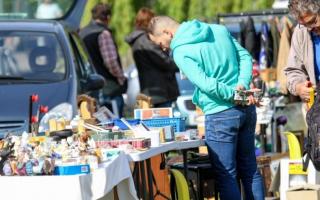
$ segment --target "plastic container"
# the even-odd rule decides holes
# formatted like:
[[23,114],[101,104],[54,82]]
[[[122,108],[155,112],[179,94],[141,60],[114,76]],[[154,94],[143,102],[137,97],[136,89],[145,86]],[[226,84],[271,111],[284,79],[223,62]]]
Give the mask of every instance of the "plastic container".
[[174,132],[180,132],[185,131],[185,124],[186,118],[157,118],[153,119],[150,119],[142,120],[144,124],[148,126],[149,127],[158,127],[171,126],[174,128]]
[[[130,129],[120,120],[122,119],[115,119],[113,120],[114,126],[118,126],[121,130],[126,130]],[[138,119],[126,119],[126,120],[130,125],[135,126],[133,125],[138,125],[140,122],[140,120]]]
[[88,165],[59,165],[61,166],[56,166],[54,169],[54,175],[70,175],[85,174],[89,174],[90,172],[90,166]]

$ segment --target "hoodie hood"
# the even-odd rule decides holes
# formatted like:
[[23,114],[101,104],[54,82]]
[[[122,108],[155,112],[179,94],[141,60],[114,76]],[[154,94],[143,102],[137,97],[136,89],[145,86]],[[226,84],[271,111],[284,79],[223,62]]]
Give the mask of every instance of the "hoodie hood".
[[174,36],[169,47],[173,50],[181,45],[198,43],[206,41],[211,38],[213,39],[213,35],[210,28],[208,24],[201,22],[197,20],[193,20],[191,21],[185,22],[181,24]]
[[133,44],[136,40],[137,39],[146,33],[145,32],[144,30],[136,30],[134,31],[125,38],[125,40],[128,44],[132,46]]

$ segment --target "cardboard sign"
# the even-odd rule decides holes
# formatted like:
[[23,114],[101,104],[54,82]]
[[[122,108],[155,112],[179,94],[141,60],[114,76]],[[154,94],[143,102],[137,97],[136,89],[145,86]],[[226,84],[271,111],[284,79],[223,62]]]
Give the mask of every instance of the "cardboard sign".
[[159,108],[141,109],[135,109],[134,112],[134,117],[135,119],[139,119],[143,120],[145,119],[162,118],[169,118],[173,117],[172,110],[173,109],[169,107],[167,108]]

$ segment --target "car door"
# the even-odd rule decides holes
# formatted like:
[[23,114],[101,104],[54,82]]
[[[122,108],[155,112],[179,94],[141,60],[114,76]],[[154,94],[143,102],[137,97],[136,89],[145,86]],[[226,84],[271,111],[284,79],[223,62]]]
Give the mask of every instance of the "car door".
[[77,33],[69,33],[69,37],[73,52],[76,69],[78,86],[77,88],[78,94],[81,94],[87,92],[87,89],[88,77],[96,72],[90,63],[89,58],[85,50],[82,45],[82,43],[80,39],[76,34]]
[[[89,2],[88,0],[73,0],[73,4],[69,7],[65,15],[59,19],[61,20],[67,24],[71,29],[75,31],[79,29],[82,18],[85,8]],[[93,0],[89,0],[91,1]]]

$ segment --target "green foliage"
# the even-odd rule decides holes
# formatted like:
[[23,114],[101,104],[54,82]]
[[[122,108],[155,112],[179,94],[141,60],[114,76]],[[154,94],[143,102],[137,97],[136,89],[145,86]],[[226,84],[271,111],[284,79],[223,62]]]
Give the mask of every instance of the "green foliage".
[[191,16],[196,19],[201,19],[205,18],[204,14],[206,10],[206,8],[205,8],[208,2],[208,0],[198,1],[200,0],[190,0],[189,8],[188,13],[188,17]]
[[274,1],[259,0],[257,0],[257,9],[261,9],[259,10],[266,8],[270,8],[272,6],[273,2]]
[[124,55],[128,49],[129,47],[124,41],[126,35],[127,35],[132,31],[133,23],[135,16],[135,14],[133,4],[134,0],[116,0],[114,3],[113,8],[113,12],[111,20],[111,28],[114,30],[115,34],[116,41],[119,46],[119,48],[120,54]]
[[187,17],[189,5],[190,0],[160,0],[156,1],[154,8],[157,14],[162,15],[166,15],[170,16],[180,22],[187,19]]
[[81,25],[79,26],[83,27],[87,25],[90,21],[92,17],[91,15],[91,11],[94,6],[98,3],[99,3],[99,0],[92,0],[88,1],[88,2],[85,8],[84,13],[81,20]]
[[149,0],[135,0],[133,4],[134,10],[136,14],[140,8],[143,7],[152,7],[150,6],[152,2]]
[[56,1],[61,9],[63,10],[63,13],[65,13],[69,10],[72,5],[73,2],[69,0],[56,0]]

